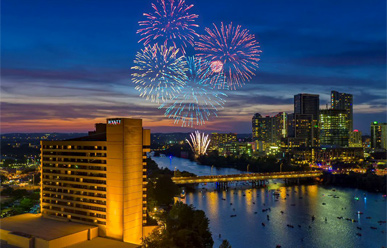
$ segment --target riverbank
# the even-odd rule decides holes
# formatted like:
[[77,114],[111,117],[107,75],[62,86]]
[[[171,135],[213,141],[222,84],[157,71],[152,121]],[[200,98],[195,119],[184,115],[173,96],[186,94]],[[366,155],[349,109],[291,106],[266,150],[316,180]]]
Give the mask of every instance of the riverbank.
[[365,190],[369,192],[382,193],[380,194],[387,195],[386,183],[387,185],[387,176],[379,176],[373,173],[357,173],[351,172],[348,174],[340,174],[324,173],[322,177],[322,185],[336,186],[353,188]]

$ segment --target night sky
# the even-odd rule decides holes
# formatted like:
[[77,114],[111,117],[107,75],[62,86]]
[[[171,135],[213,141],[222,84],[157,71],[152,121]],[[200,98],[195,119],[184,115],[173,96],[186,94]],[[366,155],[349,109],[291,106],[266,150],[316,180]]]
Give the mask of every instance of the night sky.
[[[184,132],[194,130],[174,125],[172,120],[163,116],[163,110],[159,110],[156,105],[139,97],[130,76],[135,54],[143,45],[136,42],[141,38],[136,32],[139,20],[144,20],[143,13],[151,11],[151,1],[146,0],[106,1],[85,0],[81,1],[35,1],[3,0],[1,6],[1,113],[2,133],[15,132],[82,132],[93,130],[94,123],[103,122],[106,117],[125,117],[142,118],[145,126],[151,128],[153,132]],[[329,102],[331,90],[354,94],[354,127],[369,135],[370,123],[374,121],[386,122],[386,0],[366,1],[362,0],[340,1],[298,1],[280,0],[276,1],[240,0],[186,0],[195,4],[191,12],[199,15],[197,33],[204,34],[204,28],[221,22],[239,24],[253,32],[262,47],[261,59],[256,76],[241,89],[229,92],[225,108],[218,112],[218,116],[199,129],[211,131],[250,133],[252,114],[272,115],[282,111],[293,112],[293,95],[300,93],[310,93],[319,94],[322,109]]]

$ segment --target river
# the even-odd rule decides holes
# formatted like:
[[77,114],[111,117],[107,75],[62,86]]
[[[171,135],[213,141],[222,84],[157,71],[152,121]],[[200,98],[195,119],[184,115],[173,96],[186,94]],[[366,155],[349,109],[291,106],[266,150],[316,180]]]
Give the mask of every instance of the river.
[[[216,191],[214,184],[200,185],[196,191],[186,195],[186,203],[204,211],[210,221],[210,227],[214,241],[214,247],[218,248],[223,239],[227,239],[233,248],[257,247],[270,248],[280,244],[282,248],[297,248],[301,247],[310,248],[358,248],[362,247],[373,248],[387,247],[386,224],[379,224],[378,221],[386,221],[386,200],[381,194],[369,193],[362,190],[348,188],[328,187],[316,185],[305,185],[285,186],[281,180],[271,181],[266,188],[253,189],[241,183],[236,187],[232,186],[228,191]],[[176,167],[181,171],[185,170],[200,175],[213,175],[245,173],[235,169],[219,168],[201,165],[186,159],[162,157],[152,157],[160,167],[166,167],[172,170]],[[276,190],[281,193],[278,199],[272,194]],[[269,207],[271,211],[261,212]],[[364,214],[358,214],[359,210]],[[237,217],[229,217],[234,214]],[[316,217],[312,221],[312,216]]]

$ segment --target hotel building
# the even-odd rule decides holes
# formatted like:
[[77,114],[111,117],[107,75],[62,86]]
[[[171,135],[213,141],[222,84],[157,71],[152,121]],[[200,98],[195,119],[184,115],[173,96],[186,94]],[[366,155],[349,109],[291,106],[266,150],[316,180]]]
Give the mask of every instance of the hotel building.
[[84,137],[61,141],[41,141],[41,173],[42,177],[41,192],[41,211],[44,217],[63,219],[73,222],[98,226],[99,236],[136,244],[141,244],[143,236],[143,226],[146,222],[146,152],[150,152],[150,130],[143,129],[141,119],[116,118],[107,120],[105,124],[97,124],[95,132],[90,132],[88,136]]

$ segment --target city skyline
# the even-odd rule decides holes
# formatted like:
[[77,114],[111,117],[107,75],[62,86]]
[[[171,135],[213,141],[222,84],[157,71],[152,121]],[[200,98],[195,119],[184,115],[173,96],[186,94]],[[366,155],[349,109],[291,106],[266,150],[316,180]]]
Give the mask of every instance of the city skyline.
[[[373,121],[386,122],[386,84],[386,44],[385,2],[377,1],[371,5],[360,1],[335,3],[317,2],[308,2],[293,4],[283,1],[279,3],[256,2],[245,0],[235,7],[232,1],[186,1],[195,4],[192,11],[199,15],[198,22],[201,35],[205,27],[222,22],[239,24],[251,30],[260,44],[262,52],[256,76],[237,91],[230,91],[223,110],[218,111],[218,116],[200,127],[186,128],[173,124],[173,120],[163,116],[164,112],[138,96],[131,81],[131,69],[136,52],[143,46],[137,42],[140,37],[136,32],[143,13],[149,10],[151,1],[119,1],[114,6],[102,1],[91,4],[87,2],[74,4],[62,2],[33,4],[27,1],[13,2],[5,0],[2,4],[2,82],[1,86],[2,104],[2,133],[19,132],[86,132],[94,129],[94,123],[102,122],[106,117],[115,116],[144,119],[144,127],[156,132],[190,132],[195,129],[210,131],[251,133],[251,117],[256,113],[272,116],[280,112],[293,113],[293,96],[300,93],[320,94],[320,109],[330,104],[330,94],[332,90],[352,94],[354,98],[354,129],[359,129],[365,134],[370,134],[370,125]],[[342,18],[331,18],[338,15]],[[213,12],[216,7],[220,11]]]

